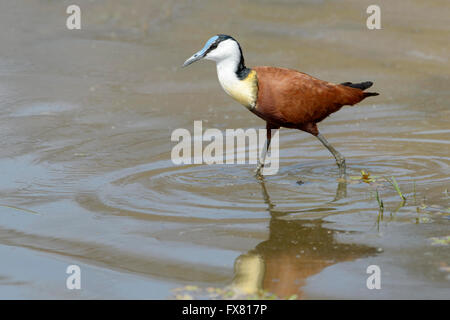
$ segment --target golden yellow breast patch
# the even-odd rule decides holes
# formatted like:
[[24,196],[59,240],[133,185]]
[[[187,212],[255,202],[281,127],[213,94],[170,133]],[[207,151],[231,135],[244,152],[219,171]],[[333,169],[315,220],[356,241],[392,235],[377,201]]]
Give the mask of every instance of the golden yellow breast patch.
[[256,72],[257,71],[251,70],[245,79],[235,82],[231,85],[225,85],[224,88],[227,93],[234,99],[246,107],[251,109],[255,107],[257,96],[258,90],[258,86]]

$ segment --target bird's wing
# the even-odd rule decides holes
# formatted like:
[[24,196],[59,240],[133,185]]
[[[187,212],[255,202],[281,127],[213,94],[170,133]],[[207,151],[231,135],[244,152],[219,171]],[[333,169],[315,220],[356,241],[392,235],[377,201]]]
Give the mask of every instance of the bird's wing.
[[304,73],[289,69],[270,67],[255,67],[258,81],[258,95],[256,107],[257,111],[269,118],[273,118],[278,122],[292,125],[318,122],[322,120],[332,113],[338,110],[344,105],[352,105],[360,101],[364,98],[364,94],[362,90],[344,86],[320,80]]

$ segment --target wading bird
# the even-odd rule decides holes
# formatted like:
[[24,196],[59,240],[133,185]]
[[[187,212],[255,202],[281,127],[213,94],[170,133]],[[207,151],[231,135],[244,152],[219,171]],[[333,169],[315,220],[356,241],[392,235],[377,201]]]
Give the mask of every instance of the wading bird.
[[332,153],[336,160],[341,177],[345,176],[345,159],[319,132],[316,124],[346,105],[353,105],[370,96],[375,96],[379,93],[371,92],[364,92],[364,90],[372,86],[372,82],[351,83],[347,82],[336,84],[320,80],[304,73],[289,69],[264,66],[247,68],[244,63],[244,59],[240,45],[233,37],[220,34],[209,39],[202,49],[184,62],[183,67],[187,66],[199,60],[204,59],[215,61],[219,81],[224,91],[259,117],[266,121],[267,135],[266,143],[256,169],[257,174],[260,175],[271,139],[271,130],[283,127],[297,129],[307,132],[318,138],[321,143]]

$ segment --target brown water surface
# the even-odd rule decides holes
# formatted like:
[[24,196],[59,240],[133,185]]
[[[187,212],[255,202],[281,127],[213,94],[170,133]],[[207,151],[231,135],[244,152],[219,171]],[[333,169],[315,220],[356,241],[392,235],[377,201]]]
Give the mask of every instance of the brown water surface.
[[[282,297],[295,294],[300,298],[450,298],[450,253],[444,237],[449,236],[450,126],[449,2],[445,0],[377,1],[382,10],[382,30],[366,29],[366,8],[372,1],[202,1],[142,0],[78,1],[82,11],[82,29],[70,31],[65,26],[67,1],[14,1],[3,1],[0,12],[0,282],[0,298],[171,298],[174,289],[192,284],[201,288],[237,288],[248,294],[262,289]],[[332,82],[371,80],[380,96],[368,99],[355,107],[345,107],[319,125],[322,132],[347,159],[349,176],[359,176],[362,169],[380,180],[370,184],[354,179],[338,183],[336,165],[327,150],[309,134],[285,129],[280,132],[280,173],[258,181],[253,175],[254,165],[174,165],[170,160],[172,130],[180,127],[193,131],[193,121],[202,119],[204,128],[264,128],[264,123],[228,97],[218,83],[214,64],[203,61],[181,70],[180,65],[216,33],[231,34],[241,42],[248,65],[271,65],[294,68]],[[82,290],[66,290],[66,268],[73,263],[82,269]],[[382,270],[382,290],[368,290],[366,267],[375,264]],[[403,205],[395,190],[380,178],[394,176],[408,199]],[[375,196],[377,185],[386,209],[381,216]]]

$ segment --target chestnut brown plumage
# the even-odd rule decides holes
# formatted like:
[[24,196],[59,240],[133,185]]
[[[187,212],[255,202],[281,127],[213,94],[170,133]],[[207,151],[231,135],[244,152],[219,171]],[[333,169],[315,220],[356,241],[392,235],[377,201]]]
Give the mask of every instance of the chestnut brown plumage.
[[315,135],[319,134],[315,125],[345,105],[353,105],[364,99],[367,95],[360,89],[340,84],[335,84],[317,79],[304,73],[289,69],[269,67],[255,67],[258,85],[258,92],[256,106],[252,111],[259,116],[276,127],[296,128]]

